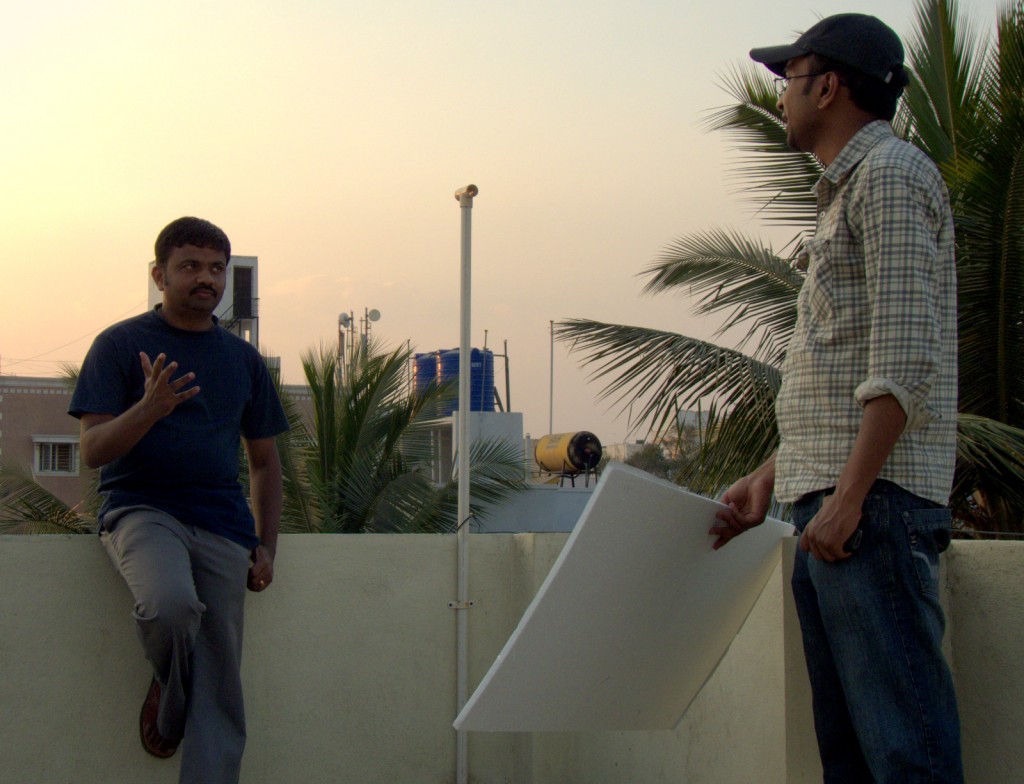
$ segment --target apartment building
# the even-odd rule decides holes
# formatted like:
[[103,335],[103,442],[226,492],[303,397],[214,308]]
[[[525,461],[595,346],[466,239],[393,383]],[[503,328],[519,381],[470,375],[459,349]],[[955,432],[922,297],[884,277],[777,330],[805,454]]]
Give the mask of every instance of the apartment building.
[[89,480],[89,471],[81,464],[79,456],[79,422],[66,414],[72,391],[68,382],[62,378],[0,376],[0,464],[19,467],[29,472],[40,485],[69,505],[77,505],[85,495]]

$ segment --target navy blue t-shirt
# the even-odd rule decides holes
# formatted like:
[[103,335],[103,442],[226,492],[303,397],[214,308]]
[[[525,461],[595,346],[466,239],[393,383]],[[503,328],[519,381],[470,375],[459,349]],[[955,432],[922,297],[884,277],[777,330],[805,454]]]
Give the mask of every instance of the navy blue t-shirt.
[[100,519],[108,510],[143,504],[166,511],[183,523],[205,528],[252,549],[257,543],[254,520],[238,481],[240,435],[250,439],[273,437],[289,428],[266,364],[253,346],[219,326],[200,332],[181,330],[166,323],[156,309],[108,328],[98,335],[84,360],[68,412],[78,418],[87,413],[120,415],[143,397],[145,380],[138,353],[145,352],[153,362],[160,353],[179,364],[171,378],[193,371],[201,393],[177,406],[171,414],[159,420],[129,452],[101,467],[99,489],[103,497]]

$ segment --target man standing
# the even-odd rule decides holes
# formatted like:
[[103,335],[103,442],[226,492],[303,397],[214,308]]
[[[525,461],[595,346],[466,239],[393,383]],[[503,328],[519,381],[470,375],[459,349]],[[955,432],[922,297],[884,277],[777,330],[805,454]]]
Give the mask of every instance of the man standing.
[[[163,301],[150,312],[110,327],[97,337],[84,362],[68,413],[81,419],[81,454],[87,466],[102,466],[99,487],[104,500],[98,517],[101,541],[133,593],[135,625],[154,674],[140,716],[141,745],[154,756],[169,758],[184,739],[179,781],[189,784],[237,782],[246,737],[240,673],[245,588],[260,592],[272,582],[282,495],[281,468],[274,437],[289,427],[267,367],[255,348],[219,326],[213,312],[223,296],[231,247],[225,232],[203,219],[182,218],[169,224],[158,236],[153,276]],[[240,438],[250,467],[251,511],[238,482]]]
[[904,84],[903,47],[894,32],[874,17],[843,13],[820,21],[790,45],[751,50],[750,56],[779,75],[779,103],[791,147],[815,155],[827,168],[816,186],[818,220],[815,233],[800,252],[807,274],[798,299],[798,320],[783,367],[783,380],[776,406],[781,445],[772,459],[728,489],[715,533],[717,548],[764,519],[772,495],[791,503],[800,538],[793,581],[814,700],[815,725],[826,782],[962,782],[957,706],[950,672],[940,649],[945,621],[938,600],[938,555],[949,543],[950,512],[946,507],[954,468],[957,395],[955,273],[952,220],[946,188],[935,166],[921,151],[894,137],[890,124]]

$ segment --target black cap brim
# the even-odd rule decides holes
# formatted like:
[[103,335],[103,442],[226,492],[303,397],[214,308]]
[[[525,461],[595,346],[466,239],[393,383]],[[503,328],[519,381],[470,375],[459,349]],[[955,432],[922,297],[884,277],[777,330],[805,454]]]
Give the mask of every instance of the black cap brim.
[[789,60],[810,54],[809,50],[799,47],[793,44],[778,46],[757,48],[750,50],[749,56],[756,62],[763,64],[779,76],[785,76],[785,67]]

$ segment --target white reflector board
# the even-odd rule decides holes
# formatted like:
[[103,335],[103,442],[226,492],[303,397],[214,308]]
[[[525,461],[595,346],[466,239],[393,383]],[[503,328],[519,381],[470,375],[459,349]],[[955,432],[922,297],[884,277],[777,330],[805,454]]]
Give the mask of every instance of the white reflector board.
[[612,462],[601,476],[595,491],[551,571],[493,665],[454,722],[457,730],[494,731],[578,731],[671,729],[676,726],[729,647],[778,562],[779,540],[794,533],[791,525],[770,519],[714,552],[708,532],[721,505],[631,467]]

